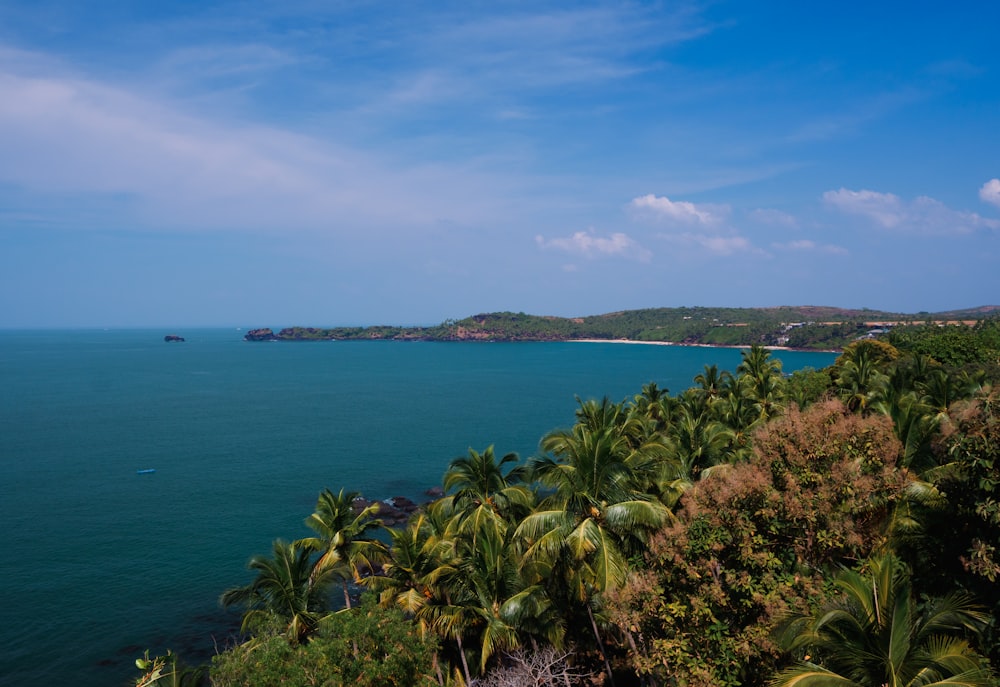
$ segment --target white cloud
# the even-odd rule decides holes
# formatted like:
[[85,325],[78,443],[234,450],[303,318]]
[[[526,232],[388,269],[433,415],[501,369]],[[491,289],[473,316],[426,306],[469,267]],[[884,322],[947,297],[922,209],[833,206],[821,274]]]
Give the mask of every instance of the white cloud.
[[934,235],[967,234],[981,228],[1000,229],[1000,221],[984,218],[975,213],[952,210],[939,201],[922,195],[908,202],[893,194],[866,190],[855,191],[842,188],[836,191],[828,191],[823,194],[823,200],[832,207],[844,213],[865,217],[883,228],[917,234]]
[[728,206],[709,205],[705,204],[700,205],[685,201],[673,201],[666,197],[649,194],[632,199],[629,206],[641,216],[647,216],[673,224],[711,226],[721,224],[729,212]]
[[1000,179],[994,178],[985,183],[979,190],[979,198],[983,201],[1000,207]]
[[598,236],[591,231],[585,231],[575,232],[571,237],[546,239],[541,234],[535,237],[537,245],[544,249],[554,249],[588,258],[613,257],[619,257],[646,262],[652,257],[652,253],[626,234],[619,232],[612,233],[609,237]]

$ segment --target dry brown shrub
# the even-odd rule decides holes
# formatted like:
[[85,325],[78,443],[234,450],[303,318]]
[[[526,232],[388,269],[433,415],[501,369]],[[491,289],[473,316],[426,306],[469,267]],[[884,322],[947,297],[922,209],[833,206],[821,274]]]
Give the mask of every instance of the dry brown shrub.
[[692,685],[761,685],[778,653],[771,636],[776,621],[790,611],[800,611],[823,595],[825,568],[865,557],[884,542],[884,519],[894,503],[901,498],[910,477],[895,469],[901,448],[888,418],[851,415],[840,401],[820,402],[805,411],[794,409],[757,431],[752,459],[699,481],[684,497],[676,519],[653,538],[646,557],[647,569],[634,574],[623,588],[607,596],[611,617],[634,647],[630,655],[637,672]]

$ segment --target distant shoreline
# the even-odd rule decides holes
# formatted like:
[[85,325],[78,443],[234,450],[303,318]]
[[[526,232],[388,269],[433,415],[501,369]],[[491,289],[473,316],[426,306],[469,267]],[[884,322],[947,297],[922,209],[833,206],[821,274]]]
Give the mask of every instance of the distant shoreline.
[[[586,339],[566,339],[565,342],[574,343],[608,343],[625,344],[669,346],[713,348],[746,349],[752,348],[751,344],[717,344],[695,343],[682,343],[663,341],[645,341],[625,339],[601,339],[590,338]],[[795,348],[784,346],[764,345],[760,347],[772,351],[816,352],[821,353],[840,353],[841,349],[811,349]]]

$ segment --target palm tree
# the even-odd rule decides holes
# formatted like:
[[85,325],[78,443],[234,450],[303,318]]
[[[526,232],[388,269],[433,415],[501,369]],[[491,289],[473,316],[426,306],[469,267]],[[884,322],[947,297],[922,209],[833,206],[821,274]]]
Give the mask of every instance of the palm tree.
[[382,527],[382,522],[374,517],[380,508],[377,502],[355,512],[354,506],[358,493],[341,491],[336,496],[327,488],[318,497],[316,511],[305,520],[305,524],[320,536],[300,540],[301,545],[322,553],[314,567],[314,575],[333,573],[341,578],[346,608],[351,608],[348,579],[360,583],[363,572],[368,573],[388,555],[383,543],[369,536],[373,532]]
[[697,375],[693,381],[697,386],[696,391],[703,394],[708,397],[710,401],[714,400],[720,397],[727,382],[728,378],[732,376],[728,371],[724,371],[720,372],[716,364],[704,365],[704,372]]
[[737,368],[741,384],[745,385],[746,392],[757,408],[759,418],[766,421],[780,411],[780,404],[784,396],[783,381],[780,362],[772,358],[769,351],[761,346],[756,344],[742,354],[742,361]]
[[225,608],[238,604],[246,607],[242,623],[242,631],[246,632],[265,624],[275,618],[284,624],[287,637],[294,643],[302,641],[316,629],[319,618],[326,609],[326,589],[332,576],[326,572],[316,573],[311,559],[312,549],[298,542],[288,543],[279,539],[273,543],[273,557],[255,556],[248,562],[248,568],[258,574],[249,585],[229,589],[221,595],[220,602]]
[[726,451],[733,441],[734,433],[723,424],[712,418],[709,413],[693,411],[686,404],[681,406],[680,413],[671,430],[672,446],[678,462],[683,468],[683,472],[692,479],[697,478],[704,469],[723,463]]
[[629,408],[630,417],[637,418],[646,424],[645,438],[663,432],[669,425],[676,400],[669,396],[669,389],[661,388],[654,382],[650,382],[642,387],[641,393],[634,396]]
[[[479,655],[479,672],[484,674],[491,658],[498,652],[519,649],[527,637],[539,637],[555,646],[561,646],[563,629],[541,584],[529,584],[511,535],[488,527],[477,536],[461,535],[455,540],[457,563],[437,576],[435,582],[445,598],[445,603],[428,606],[424,615],[443,636],[456,640],[464,657],[465,644],[463,638],[472,640],[474,649]],[[468,664],[463,664],[463,669],[468,672]]]
[[524,542],[526,564],[547,567],[550,580],[576,581],[574,586],[581,590],[576,599],[583,602],[591,621],[598,646],[603,647],[592,610],[596,594],[622,585],[628,569],[627,557],[640,551],[649,534],[668,520],[670,513],[666,506],[646,493],[646,486],[657,477],[664,458],[665,446],[659,442],[649,442],[635,449],[615,424],[594,430],[578,423],[571,431],[556,431],[542,439],[542,448],[552,456],[534,458],[529,465],[531,473],[540,484],[553,490],[517,528],[516,536]]
[[[381,606],[398,608],[415,620],[422,636],[432,631],[429,607],[444,602],[437,580],[448,570],[453,569],[454,551],[448,522],[432,508],[430,512],[416,514],[402,530],[388,529],[391,539],[390,556],[382,567],[381,574],[364,579],[363,583],[376,590]],[[435,651],[434,664],[443,685],[437,655]]]
[[888,384],[889,380],[886,376],[880,372],[875,362],[869,354],[867,348],[858,349],[855,359],[846,361],[842,366],[837,381],[840,395],[849,409],[853,412],[860,412],[865,413],[874,400],[878,398]]
[[714,407],[717,417],[728,429],[730,433],[730,443],[726,450],[728,462],[736,462],[747,459],[751,452],[751,441],[752,433],[761,422],[760,411],[750,399],[742,384],[731,384],[730,388]]
[[804,656],[798,664],[779,673],[771,682],[772,687],[983,687],[994,683],[985,663],[964,638],[976,633],[986,624],[987,616],[974,609],[967,598],[958,595],[928,600],[921,606],[911,593],[908,571],[894,555],[888,554],[870,560],[866,574],[845,570],[835,579],[842,596],[826,604],[813,615],[796,618],[787,625],[782,637],[783,647]]
[[454,459],[445,473],[443,481],[445,492],[455,491],[449,498],[454,508],[469,517],[479,512],[479,519],[485,515],[485,511],[511,522],[516,522],[531,510],[534,495],[525,486],[513,483],[503,472],[503,465],[519,461],[516,453],[508,453],[497,461],[492,444],[481,453],[470,448],[467,456]]

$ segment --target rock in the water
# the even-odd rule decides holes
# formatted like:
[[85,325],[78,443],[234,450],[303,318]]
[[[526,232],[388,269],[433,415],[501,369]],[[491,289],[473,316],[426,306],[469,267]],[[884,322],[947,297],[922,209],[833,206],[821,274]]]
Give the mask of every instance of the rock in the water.
[[272,329],[268,328],[261,328],[259,329],[252,329],[247,332],[244,337],[244,340],[249,341],[269,341],[278,340]]
[[179,335],[169,334],[164,337],[164,342],[183,342],[186,340]]
[[405,513],[409,514],[415,512],[419,506],[411,500],[405,497],[398,496],[391,499],[391,500],[395,508]]
[[436,499],[443,497],[445,493],[443,489],[439,486],[435,486],[428,489],[424,492],[426,496]]

